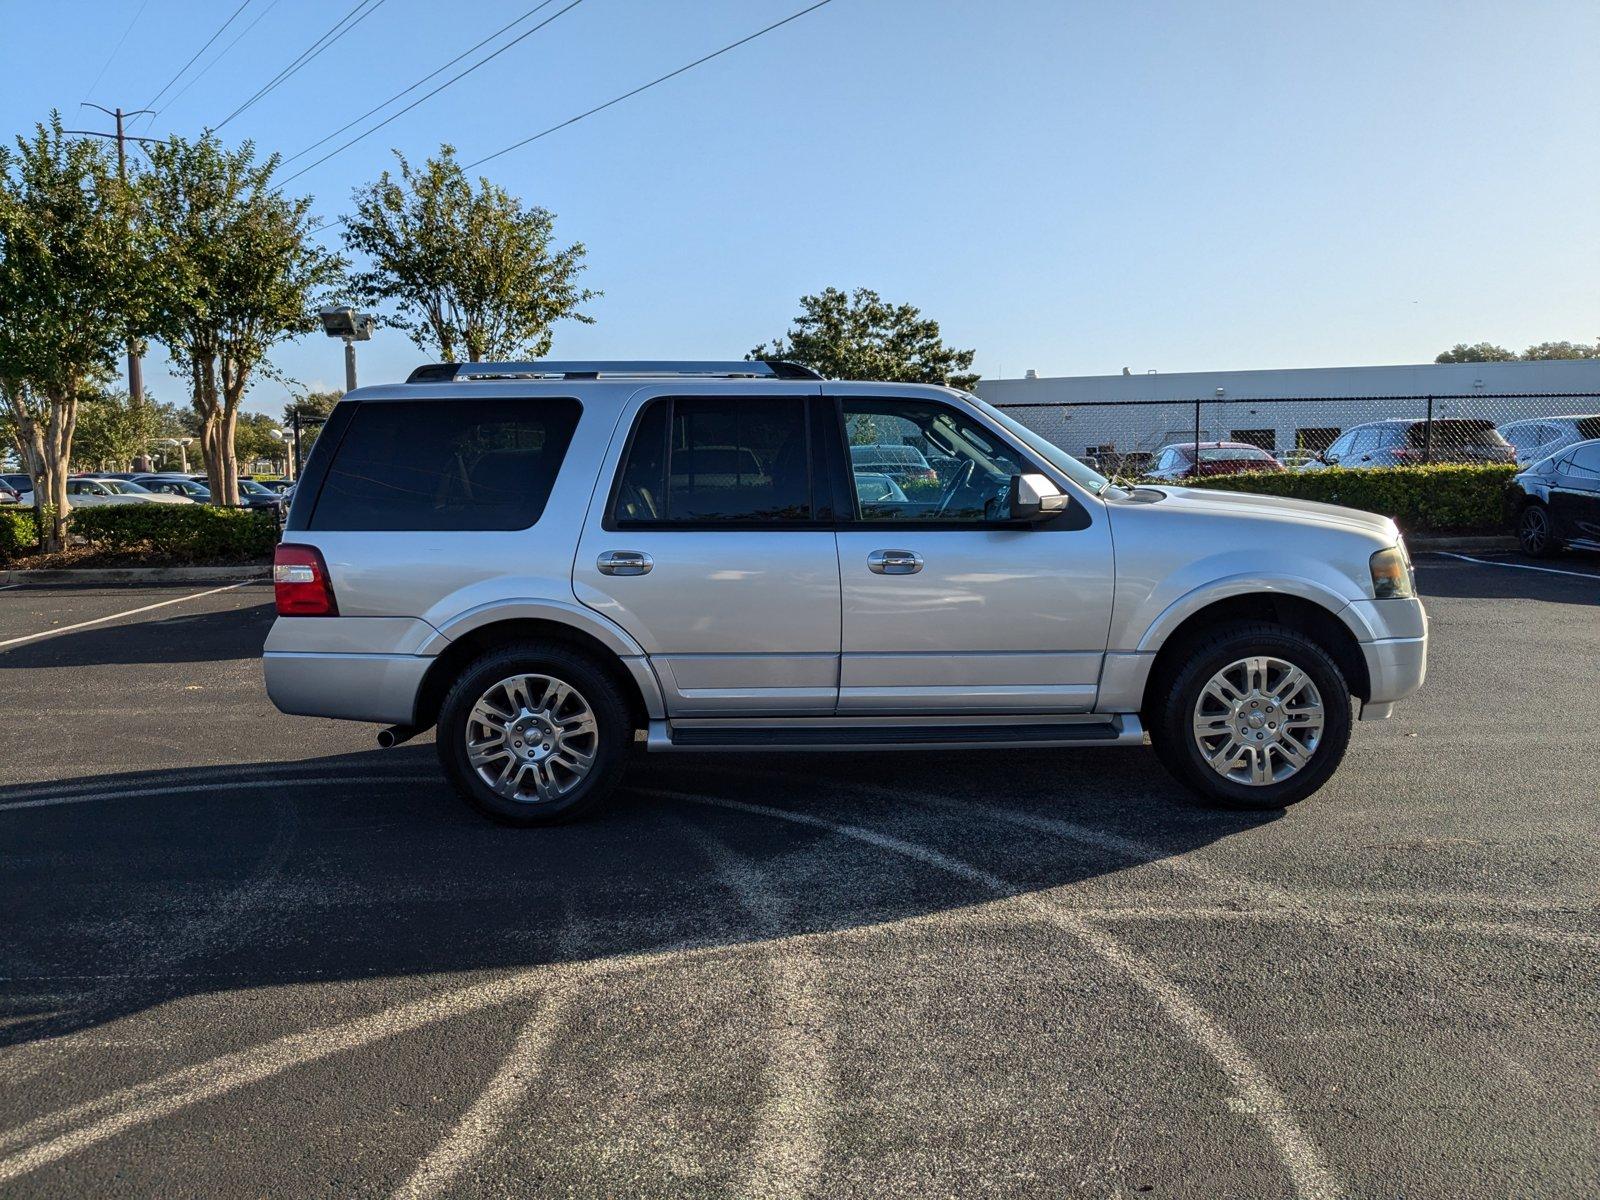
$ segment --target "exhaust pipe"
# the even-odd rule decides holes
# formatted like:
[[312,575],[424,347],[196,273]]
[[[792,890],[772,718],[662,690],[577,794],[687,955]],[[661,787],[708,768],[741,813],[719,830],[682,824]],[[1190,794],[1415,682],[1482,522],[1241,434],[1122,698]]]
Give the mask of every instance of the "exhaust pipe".
[[385,749],[393,748],[409,740],[422,731],[420,728],[400,725],[395,725],[380,730],[377,737],[379,747]]

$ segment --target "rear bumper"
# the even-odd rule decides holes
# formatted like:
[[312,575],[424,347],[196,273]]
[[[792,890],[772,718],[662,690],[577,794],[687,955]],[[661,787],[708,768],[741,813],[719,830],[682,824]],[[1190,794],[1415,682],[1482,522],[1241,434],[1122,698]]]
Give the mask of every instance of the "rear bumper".
[[284,713],[400,725],[412,724],[421,683],[434,658],[404,654],[356,654],[268,651],[263,655],[267,692],[276,707]]

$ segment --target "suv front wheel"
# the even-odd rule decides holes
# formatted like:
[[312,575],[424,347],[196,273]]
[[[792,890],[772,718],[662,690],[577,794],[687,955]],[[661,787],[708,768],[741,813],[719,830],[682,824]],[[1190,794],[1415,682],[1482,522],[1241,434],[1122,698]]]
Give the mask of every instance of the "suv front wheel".
[[614,683],[589,659],[564,647],[530,644],[512,645],[485,655],[469,665],[452,686],[441,707],[436,739],[439,759],[459,792],[476,807],[498,820],[517,825],[548,825],[570,820],[598,805],[618,785],[632,728],[624,701]]
[[1216,631],[1191,648],[1147,715],[1155,750],[1172,774],[1202,797],[1234,808],[1273,809],[1293,804],[1320,789],[1342,760],[1351,731],[1351,694],[1335,661],[1314,641],[1295,630],[1265,623],[1234,625]]

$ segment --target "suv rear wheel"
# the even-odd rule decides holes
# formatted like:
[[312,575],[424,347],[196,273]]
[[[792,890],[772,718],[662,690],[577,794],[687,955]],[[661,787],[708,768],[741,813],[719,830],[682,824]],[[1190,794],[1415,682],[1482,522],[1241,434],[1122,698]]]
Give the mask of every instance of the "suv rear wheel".
[[517,644],[489,653],[470,664],[451,687],[441,707],[437,736],[438,757],[459,792],[480,810],[501,821],[524,826],[554,824],[577,817],[601,803],[620,781],[631,726],[625,704],[615,684],[589,659],[562,646]]
[[1295,803],[1321,788],[1344,756],[1351,730],[1351,698],[1348,685],[1334,660],[1312,638],[1282,626],[1252,623],[1222,627],[1191,648],[1146,715],[1157,754],[1170,771],[1201,797],[1233,808],[1272,809]]

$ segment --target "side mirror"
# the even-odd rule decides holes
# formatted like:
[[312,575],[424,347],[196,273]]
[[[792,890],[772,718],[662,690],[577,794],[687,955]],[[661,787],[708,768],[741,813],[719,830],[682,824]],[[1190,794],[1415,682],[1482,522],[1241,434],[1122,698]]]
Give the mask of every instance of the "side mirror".
[[1053,481],[1041,474],[1025,474],[1011,477],[1009,493],[1010,516],[1014,520],[1037,520],[1065,511],[1069,505],[1069,497],[1061,491]]

